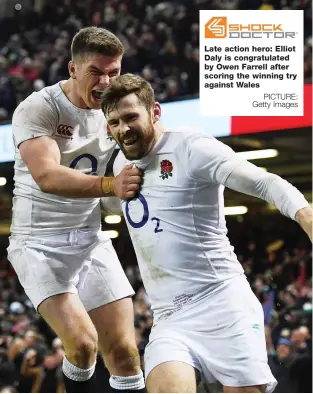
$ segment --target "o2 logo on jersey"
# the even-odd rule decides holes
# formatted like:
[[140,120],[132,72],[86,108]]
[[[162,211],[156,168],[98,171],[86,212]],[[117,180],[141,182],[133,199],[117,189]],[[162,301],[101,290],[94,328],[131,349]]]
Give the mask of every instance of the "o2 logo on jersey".
[[[149,219],[149,210],[147,202],[143,195],[139,193],[137,197],[133,199],[126,202],[125,214],[128,221],[130,225],[134,228],[140,228],[146,225]],[[130,203],[135,201],[134,200],[136,199],[141,202],[143,209],[143,214],[141,220],[138,222],[133,221],[133,220],[130,215]],[[163,230],[160,226],[160,219],[156,217],[151,217],[151,221],[155,223],[154,233],[164,232],[163,231]]]
[[97,175],[98,167],[98,162],[96,158],[93,155],[89,154],[82,154],[74,159],[70,165],[69,168],[75,169],[80,160],[85,159],[83,158],[90,160],[91,166],[91,171],[88,173],[86,174],[93,175]]

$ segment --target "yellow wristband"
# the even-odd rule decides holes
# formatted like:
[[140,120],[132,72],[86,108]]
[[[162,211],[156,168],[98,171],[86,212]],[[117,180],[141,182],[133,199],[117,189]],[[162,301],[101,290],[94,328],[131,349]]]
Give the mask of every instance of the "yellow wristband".
[[103,177],[101,181],[101,187],[103,194],[103,196],[114,196],[113,183],[113,177]]

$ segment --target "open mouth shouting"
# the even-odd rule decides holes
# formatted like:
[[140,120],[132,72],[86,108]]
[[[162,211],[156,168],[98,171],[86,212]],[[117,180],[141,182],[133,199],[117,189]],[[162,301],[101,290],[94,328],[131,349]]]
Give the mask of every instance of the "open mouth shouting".
[[96,89],[91,91],[93,92],[92,93],[93,99],[99,102],[100,102],[103,94],[104,90],[100,90]]
[[126,136],[123,140],[123,144],[127,147],[131,147],[132,145],[136,145],[134,144],[139,140],[139,136],[137,135],[134,135],[130,136]]

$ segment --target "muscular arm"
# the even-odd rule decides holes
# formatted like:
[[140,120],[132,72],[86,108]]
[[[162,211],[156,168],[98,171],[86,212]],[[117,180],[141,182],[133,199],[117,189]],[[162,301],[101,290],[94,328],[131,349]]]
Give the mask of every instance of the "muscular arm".
[[40,95],[33,98],[25,100],[16,110],[12,118],[13,133],[15,144],[18,149],[22,159],[29,170],[33,178],[43,192],[57,195],[65,197],[80,198],[85,198],[115,196],[122,198],[132,198],[137,191],[141,180],[141,175],[140,171],[130,168],[123,169],[121,175],[117,177],[102,177],[84,174],[76,170],[68,168],[60,164],[60,151],[58,145],[52,137],[57,125],[58,120],[53,106],[50,101]]
[[274,174],[265,172],[247,161],[245,161],[232,172],[224,182],[225,186],[243,193],[258,197],[268,202],[276,207],[282,214],[291,218],[292,219],[297,221],[312,241],[312,210],[302,193],[289,183],[280,177]]
[[189,150],[189,163],[192,163],[189,171],[191,176],[199,180],[208,181],[218,184],[222,184],[231,189],[260,198],[275,206],[284,215],[298,222],[312,240],[312,210],[307,201],[301,192],[289,183],[280,177],[274,174],[266,172],[249,162],[243,159],[230,148],[224,144],[212,138],[198,138],[190,143]]
[[33,178],[43,192],[54,194],[66,197],[82,198],[91,197],[100,197],[104,195],[101,187],[102,177],[89,175],[84,174],[76,170],[65,167],[60,164],[60,152],[57,143],[51,138],[47,136],[43,136],[25,141],[20,144],[19,148],[22,159],[27,166]]
[[223,182],[225,186],[234,190],[260,198],[275,206],[282,214],[295,220],[297,211],[303,208],[308,207],[308,203],[301,192],[289,183],[280,177],[274,174],[266,172],[249,162],[243,161],[240,165],[235,168]]

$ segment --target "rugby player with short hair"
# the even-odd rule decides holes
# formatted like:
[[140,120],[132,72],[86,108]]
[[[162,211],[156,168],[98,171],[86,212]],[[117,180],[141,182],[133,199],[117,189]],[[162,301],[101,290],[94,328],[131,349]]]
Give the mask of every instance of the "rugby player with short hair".
[[125,165],[130,164],[144,171],[143,183],[139,193],[132,200],[122,200],[122,207],[137,257],[144,285],[148,295],[154,315],[154,322],[148,344],[145,351],[145,368],[147,392],[196,392],[197,372],[205,382],[221,382],[224,392],[273,392],[277,382],[268,367],[264,328],[263,308],[251,289],[227,236],[223,194],[225,186],[238,191],[261,198],[274,205],[285,215],[298,222],[312,240],[312,210],[303,195],[293,186],[278,176],[264,171],[240,157],[230,148],[209,135],[193,130],[168,130],[160,123],[161,107],[155,100],[152,88],[142,77],[126,74],[115,79],[105,91],[102,100],[102,107],[112,135],[122,150],[114,162],[114,172],[116,176],[121,173]]
[[104,177],[106,167],[116,145],[106,130],[106,120],[100,108],[100,97],[112,80],[120,74],[122,57],[124,52],[123,45],[115,35],[103,28],[88,27],[79,31],[73,39],[71,48],[72,58],[69,64],[69,79],[31,94],[15,110],[12,122],[15,151],[15,183],[11,232],[8,256],[27,294],[34,306],[64,344],[65,352],[63,371],[67,392],[95,392],[94,374],[98,345],[110,374],[110,384],[113,391],[135,392],[144,390],[144,381],[134,334],[133,307],[131,297],[134,293],[124,273],[110,240],[101,231],[101,218],[100,199],[115,196],[125,199],[133,197],[139,188],[141,180],[141,170],[126,166],[117,177]]

